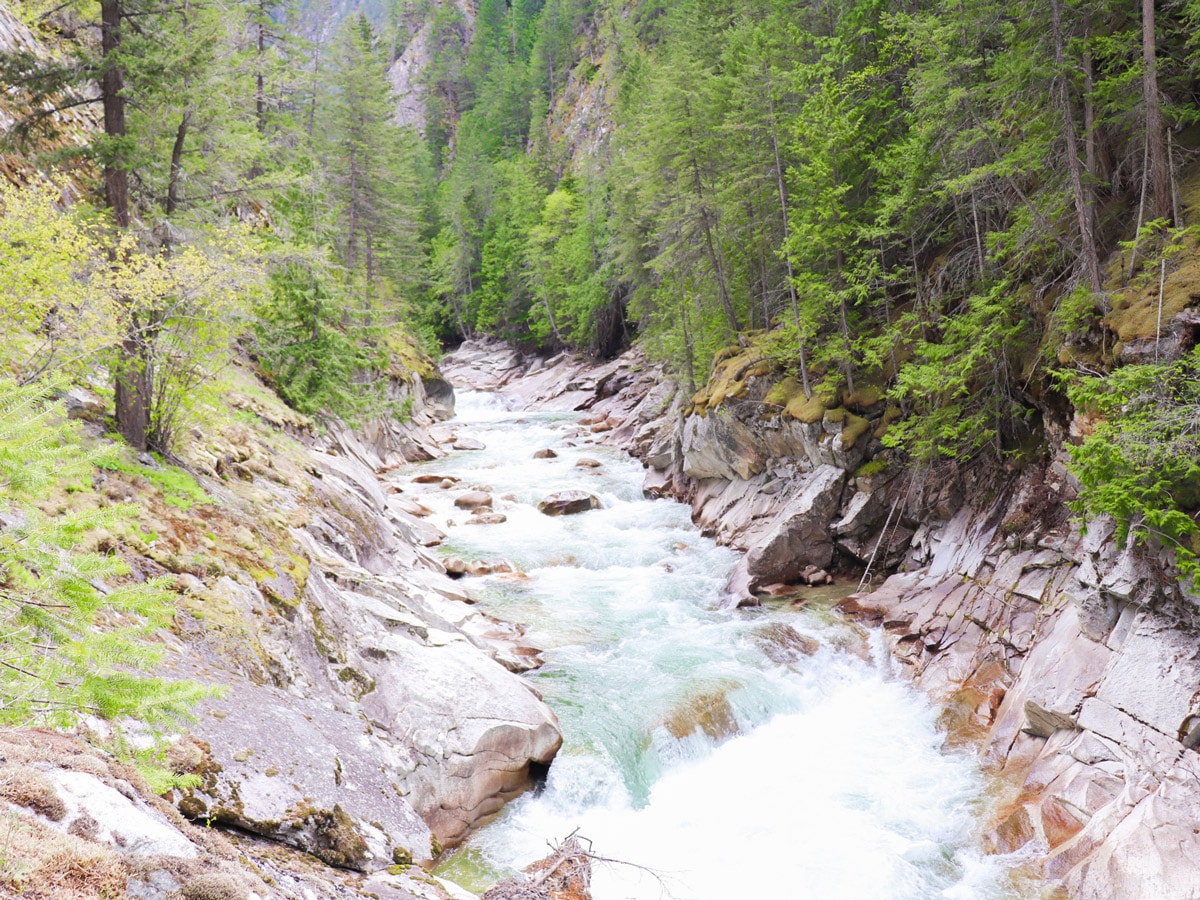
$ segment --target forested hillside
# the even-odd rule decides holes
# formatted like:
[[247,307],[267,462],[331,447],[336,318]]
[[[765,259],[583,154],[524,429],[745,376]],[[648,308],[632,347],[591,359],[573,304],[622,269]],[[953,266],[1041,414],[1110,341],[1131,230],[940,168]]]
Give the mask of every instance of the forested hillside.
[[[767,402],[804,422],[888,407],[875,437],[920,465],[1037,452],[1048,426],[1061,436],[1074,406],[1086,414],[1085,442],[1073,451],[1085,510],[1114,513],[1125,532],[1173,545],[1186,574],[1195,561],[1190,422],[1196,237],[1187,222],[1195,193],[1197,49],[1195,4],[954,3],[649,0],[410,0],[364,11],[276,1],[165,4],[143,0],[60,5],[33,0],[7,30],[3,63],[4,169],[0,311],[13,328],[2,362],[18,383],[109,374],[116,429],[133,447],[170,453],[236,347],[298,412],[354,418],[389,411],[387,381],[395,368],[472,334],[492,334],[530,349],[576,348],[605,356],[635,341],[698,390],[716,358],[739,363],[713,391],[735,397],[748,372],[777,380]],[[699,393],[693,410],[702,415],[715,395]],[[1167,400],[1144,415],[1137,399]]]
[[[1061,438],[1076,405],[1092,438],[1074,453],[1086,511],[1111,513],[1136,534],[1173,545],[1190,569],[1193,501],[1182,487],[1193,475],[1185,384],[1190,381],[1196,240],[1189,216],[1195,193],[1196,10],[1189,4],[1001,3],[613,2],[483,2],[478,7],[466,56],[438,56],[423,80],[426,140],[437,169],[423,322],[444,340],[486,332],[526,346],[573,347],[605,354],[633,339],[699,389],[715,358],[737,356],[738,367],[715,392],[736,394],[747,373],[782,379],[768,399],[805,422],[889,404],[882,440],[922,466],[1038,453],[1048,426]],[[464,14],[449,3],[420,5],[433,46],[450,46]],[[1118,428],[1103,424],[1151,396],[1171,402]],[[1126,363],[1119,379],[1102,377]]]
[[[165,6],[129,1],[89,10],[25,3],[23,16],[61,45],[53,61],[8,55],[9,104],[43,109],[16,125],[9,147],[64,170],[86,159],[107,173],[90,187],[120,228],[141,227],[156,247],[212,245],[217,224],[235,218],[259,240],[262,346],[277,347],[306,329],[321,346],[348,341],[359,351],[378,342],[360,334],[404,317],[433,344],[483,331],[529,346],[580,348],[607,354],[636,337],[696,384],[704,382],[713,354],[742,334],[771,328],[763,353],[792,371],[805,395],[886,391],[910,416],[892,437],[918,456],[971,453],[1020,441],[1028,424],[1028,399],[1058,366],[1108,369],[1136,329],[1121,312],[1160,260],[1191,244],[1183,230],[1194,115],[1194,11],[1184,4],[1162,9],[1059,2],[971,6],[733,2],[403,2],[384,12],[326,20],[315,42],[296,36],[317,8],[271,3]],[[351,346],[332,354],[305,349],[266,361],[301,408],[330,403],[356,362]],[[426,45],[426,64],[415,76],[423,107],[416,128],[394,126],[387,68],[419,37]],[[85,101],[104,117],[104,129],[72,156],[49,140],[59,119],[44,110]],[[322,389],[299,384],[313,365],[325,366]]]

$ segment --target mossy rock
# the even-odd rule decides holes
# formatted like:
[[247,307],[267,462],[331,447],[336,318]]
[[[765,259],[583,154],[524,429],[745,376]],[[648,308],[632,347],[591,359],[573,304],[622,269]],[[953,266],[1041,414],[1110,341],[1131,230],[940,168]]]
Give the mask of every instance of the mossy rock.
[[7,766],[0,770],[0,797],[12,803],[32,810],[55,822],[63,820],[68,812],[67,806],[58,795],[54,786],[44,774],[34,768],[23,766]]
[[[1159,265],[1147,252],[1146,269],[1136,275],[1124,293],[1114,298],[1113,307],[1104,320],[1106,326],[1115,331],[1122,342],[1151,338],[1157,334],[1159,323]],[[1196,305],[1200,297],[1200,248],[1194,238],[1184,238],[1184,247],[1168,264],[1162,291],[1161,323],[1164,329],[1183,310]],[[1153,239],[1146,239],[1144,252],[1151,251]]]
[[785,412],[788,416],[806,424],[811,424],[821,421],[826,411],[826,405],[818,395],[814,394],[812,398],[807,398],[801,393],[799,397],[795,398],[787,405]]
[[861,385],[844,399],[847,407],[860,411],[876,406],[884,398],[884,392],[881,387],[873,385]]
[[886,409],[883,416],[875,430],[873,436],[876,439],[881,439],[887,432],[892,424],[903,417],[903,413],[897,406],[889,405]]
[[861,438],[871,430],[871,425],[870,421],[847,411],[841,435],[842,449],[849,450],[855,446]]
[[788,377],[770,387],[764,398],[764,404],[775,407],[784,408],[797,396],[803,396],[802,386],[793,377]]
[[773,385],[764,398],[764,403],[772,407],[781,408],[781,414],[808,424],[820,421],[825,412],[825,405],[815,392],[812,398],[805,397],[802,385],[794,378],[788,377]]
[[738,355],[743,351],[739,344],[731,344],[719,350],[714,354],[713,361],[713,366],[714,370],[722,363]]
[[823,416],[823,422],[830,424],[839,424],[844,425],[849,413],[844,407],[838,407],[826,410]]
[[854,475],[860,478],[871,478],[884,472],[888,465],[887,460],[882,458],[875,458],[861,465]]

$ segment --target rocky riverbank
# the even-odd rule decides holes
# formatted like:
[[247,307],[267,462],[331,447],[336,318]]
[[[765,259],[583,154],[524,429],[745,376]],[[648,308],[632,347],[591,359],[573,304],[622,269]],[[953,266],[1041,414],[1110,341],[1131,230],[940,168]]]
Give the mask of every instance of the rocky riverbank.
[[568,356],[529,360],[500,345],[467,343],[443,362],[447,377],[456,383],[509,393],[521,403],[580,412],[580,431],[624,447],[646,463],[646,491],[671,494],[692,504],[695,520],[709,533],[747,553],[726,590],[729,605],[755,603],[755,591],[833,571],[894,573],[872,592],[854,594],[840,604],[845,613],[880,627],[901,669],[942,706],[949,740],[979,747],[986,765],[1007,787],[984,841],[993,852],[1023,851],[1038,874],[1074,898],[1200,897],[1200,756],[1200,671],[1195,600],[1182,594],[1164,564],[1116,549],[1110,525],[1096,521],[1081,535],[1065,514],[1073,487],[1061,460],[1051,456],[1021,471],[962,469],[925,482],[890,459],[877,439],[888,412],[879,404],[807,423],[772,404],[770,379],[742,369],[736,398],[714,400],[711,384],[702,409],[636,352],[600,366]]
[[[186,734],[173,741],[162,763],[179,781],[166,794],[97,746],[143,742],[136,729],[118,738],[97,721],[89,743],[46,732],[6,731],[0,735],[0,797],[7,801],[9,864],[5,877],[31,897],[132,896],[149,900],[374,897],[431,900],[463,896],[412,864],[430,860],[533,783],[562,743],[555,715],[516,673],[528,669],[535,652],[522,644],[520,630],[483,616],[429,548],[442,538],[405,490],[404,466],[444,454],[437,424],[452,415],[453,391],[435,375],[396,374],[393,401],[410,415],[349,428],[317,425],[289,410],[240,364],[228,374],[227,409],[187,443],[183,469],[133,454],[98,475],[98,496],[142,507],[138,528],[96,533],[91,542],[127,559],[139,579],[156,577],[177,594],[175,625],[164,640],[167,672],[217,688],[217,695],[201,703]],[[100,436],[103,404],[80,388],[66,397],[68,413]]]

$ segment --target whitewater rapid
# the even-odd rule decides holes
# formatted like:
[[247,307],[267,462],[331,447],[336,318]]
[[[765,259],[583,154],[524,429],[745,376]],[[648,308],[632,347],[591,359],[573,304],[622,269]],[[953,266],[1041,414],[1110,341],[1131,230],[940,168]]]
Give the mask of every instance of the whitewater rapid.
[[[892,676],[876,642],[819,605],[734,612],[717,611],[717,596],[737,556],[698,533],[681,503],[642,498],[640,464],[594,443],[573,415],[509,410],[501,397],[460,392],[454,430],[486,446],[426,464],[425,470],[459,477],[459,487],[487,489],[506,523],[473,526],[453,504],[454,492],[431,484],[419,495],[449,536],[440,552],[469,559],[505,559],[517,572],[465,580],[487,613],[528,627],[528,642],[544,649],[542,668],[527,676],[560,718],[565,741],[541,791],[518,799],[439,868],[439,873],[474,891],[548,853],[548,845],[578,832],[597,856],[592,885],[595,900],[730,900],[734,898],[998,898],[1022,896],[1007,875],[1015,860],[984,856],[977,848],[977,827],[987,787],[972,757],[947,750],[929,702]],[[554,519],[537,512],[536,503],[553,491],[584,489],[601,498],[603,509]],[[601,462],[595,469],[575,466],[581,458]],[[554,459],[534,459],[540,449],[554,449]]]

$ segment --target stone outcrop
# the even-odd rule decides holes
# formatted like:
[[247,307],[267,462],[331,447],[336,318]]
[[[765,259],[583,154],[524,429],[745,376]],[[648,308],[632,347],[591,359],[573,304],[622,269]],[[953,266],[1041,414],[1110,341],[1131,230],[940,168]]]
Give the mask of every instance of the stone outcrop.
[[988,840],[995,851],[1008,852],[1027,845],[1047,848],[1040,864],[1045,874],[1077,897],[1191,897],[1200,892],[1200,836],[1194,827],[1200,757],[1188,743],[1199,712],[1200,659],[1193,623],[1168,596],[1175,589],[1127,552],[1117,552],[1105,523],[1094,523],[1086,537],[1068,531],[1043,534],[1033,547],[1013,546],[995,538],[1000,507],[982,511],[966,508],[936,532],[922,570],[890,578],[878,590],[843,601],[846,611],[882,626],[895,655],[915,681],[945,706],[950,732],[982,741],[985,762],[1014,785],[1015,795],[1002,809]]
[[246,473],[237,476],[237,495],[226,490],[226,515],[234,516],[245,501],[246,525],[236,532],[237,551],[264,563],[224,564],[212,575],[176,569],[185,593],[182,638],[172,649],[172,670],[222,688],[222,695],[205,702],[181,747],[181,771],[198,773],[201,785],[174,792],[179,809],[196,821],[228,825],[311,853],[331,865],[370,873],[401,863],[431,859],[526,788],[556,752],[562,741],[554,715],[517,673],[536,665],[536,653],[521,645],[521,630],[479,614],[426,547],[441,537],[422,517],[429,512],[404,495],[405,463],[443,453],[429,427],[453,408],[448,386],[436,378],[411,379],[396,388],[412,400],[410,419],[356,432],[335,426],[283,452],[270,450],[248,435],[234,455],[220,447],[197,450],[214,458],[235,458]]
[[[119,762],[93,746],[56,732],[0,729],[0,807],[8,824],[0,892],[6,896],[73,897],[120,896],[145,900],[210,897],[249,900],[347,900],[367,895],[415,900],[452,900],[453,896],[434,879],[400,866],[365,877],[353,872],[316,866],[288,849],[235,832],[189,823],[174,807],[156,795],[134,767]],[[179,744],[167,755],[170,766],[181,764]]]
[[746,570],[750,589],[756,589],[768,583],[797,582],[807,567],[824,568],[830,566],[834,557],[834,547],[828,524],[839,504],[846,475],[845,471],[834,466],[822,465],[807,476],[800,491],[763,527],[750,539],[750,549],[738,564]]
[[475,10],[470,0],[458,0],[455,4],[459,17],[451,38],[457,46],[455,50],[445,47],[434,47],[433,20],[424,23],[410,37],[404,49],[388,69],[388,78],[392,88],[392,98],[395,105],[394,122],[401,126],[411,126],[424,135],[427,95],[423,76],[429,68],[434,52],[465,54],[473,33]]

